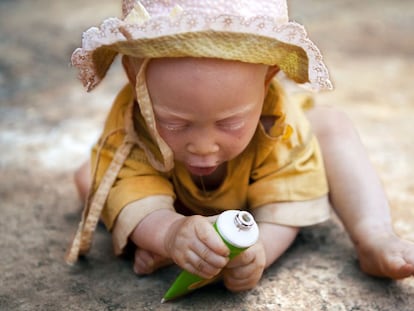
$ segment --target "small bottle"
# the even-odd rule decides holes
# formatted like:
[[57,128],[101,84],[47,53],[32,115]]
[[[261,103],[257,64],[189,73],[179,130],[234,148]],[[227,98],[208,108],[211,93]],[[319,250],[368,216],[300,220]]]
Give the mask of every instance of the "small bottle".
[[[244,250],[253,245],[257,242],[259,235],[259,229],[252,215],[248,211],[229,210],[220,214],[214,224],[215,229],[229,249],[230,253],[229,258],[231,259],[239,254]],[[166,293],[161,301],[161,303],[184,295],[192,291],[215,281],[220,277],[220,275],[211,279],[207,280],[183,270]]]

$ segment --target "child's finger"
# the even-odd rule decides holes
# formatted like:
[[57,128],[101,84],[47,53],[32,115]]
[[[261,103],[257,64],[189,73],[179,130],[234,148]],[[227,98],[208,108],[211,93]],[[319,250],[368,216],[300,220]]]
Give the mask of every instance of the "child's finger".
[[225,257],[229,256],[230,251],[221,238],[208,221],[203,221],[198,224],[195,228],[196,237],[205,245],[215,253]]
[[246,279],[243,279],[225,278],[224,281],[226,288],[233,292],[237,292],[249,290],[256,286],[260,278],[259,278],[255,276],[252,276]]
[[207,262],[210,265],[216,268],[221,269],[228,263],[228,257],[217,253],[213,250],[211,249],[205,244],[198,240],[197,240],[192,244],[190,249],[203,261]]
[[183,263],[182,268],[191,273],[199,276],[206,279],[209,279],[217,275],[221,270],[222,269],[212,265],[203,259],[197,254],[191,250],[186,254],[187,260]]
[[242,280],[247,279],[260,270],[255,264],[250,264],[239,267],[233,269],[225,268],[226,274],[229,277],[236,280]]
[[249,249],[241,253],[235,257],[227,264],[226,268],[232,269],[242,267],[250,264],[254,261],[256,257],[256,253],[252,250],[254,249]]

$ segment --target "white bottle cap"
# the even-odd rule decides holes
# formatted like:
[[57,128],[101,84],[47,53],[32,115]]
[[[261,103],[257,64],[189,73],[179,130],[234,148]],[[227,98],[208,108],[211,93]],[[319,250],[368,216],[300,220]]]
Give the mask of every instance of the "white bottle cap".
[[257,225],[252,215],[246,211],[230,210],[224,212],[220,214],[216,222],[216,226],[219,233],[225,241],[234,246],[240,248],[247,248],[251,246],[256,243],[259,237],[259,230]]

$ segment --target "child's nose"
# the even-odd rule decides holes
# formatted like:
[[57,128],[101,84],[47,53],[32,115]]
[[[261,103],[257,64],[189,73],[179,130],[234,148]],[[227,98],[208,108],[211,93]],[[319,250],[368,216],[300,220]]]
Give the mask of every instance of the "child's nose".
[[219,148],[218,144],[216,143],[214,138],[212,136],[208,135],[203,137],[199,137],[188,143],[187,148],[188,152],[198,155],[207,155],[212,154],[218,152]]

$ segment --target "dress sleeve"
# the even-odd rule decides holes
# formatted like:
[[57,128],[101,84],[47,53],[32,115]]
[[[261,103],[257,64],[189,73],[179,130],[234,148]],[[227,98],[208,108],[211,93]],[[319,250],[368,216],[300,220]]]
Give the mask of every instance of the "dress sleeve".
[[[172,202],[175,198],[175,196],[172,185],[166,174],[158,172],[149,164],[143,151],[138,147],[134,147],[129,156],[123,165],[112,188],[110,189],[106,203],[102,211],[101,218],[108,230],[112,230],[119,214],[125,206],[133,202],[152,196],[162,195],[170,197]],[[98,171],[96,175],[96,183],[99,183],[107,167],[112,160],[113,153],[111,146],[106,145],[99,153],[99,158]],[[159,209],[154,204],[153,208],[147,207],[143,209],[141,219],[153,211]]]
[[[272,135],[272,128],[268,134],[262,127],[258,134],[257,156],[251,176],[251,184],[248,191],[248,200],[250,208],[263,220],[267,219],[271,222],[295,225],[303,223],[307,225],[312,224],[312,220],[302,222],[295,218],[314,219],[316,223],[326,219],[326,215],[329,215],[329,204],[323,204],[328,201],[321,199],[328,194],[328,187],[321,152],[316,138],[312,132],[308,121],[301,107],[301,103],[291,101],[285,108],[285,132],[277,136]],[[303,204],[295,204],[296,211],[292,210],[294,204],[273,204],[284,202],[299,202]],[[322,204],[314,204],[318,201]]]

